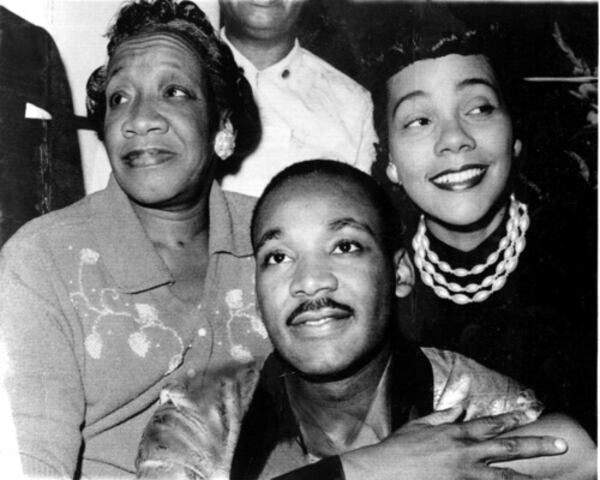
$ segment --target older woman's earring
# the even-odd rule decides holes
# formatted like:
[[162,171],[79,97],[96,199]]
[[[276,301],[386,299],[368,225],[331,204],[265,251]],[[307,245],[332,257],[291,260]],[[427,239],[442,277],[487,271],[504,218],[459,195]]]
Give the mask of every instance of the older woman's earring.
[[386,168],[386,174],[389,180],[393,183],[400,185],[402,184],[399,178],[396,166],[390,161],[388,161],[388,164]]
[[214,149],[215,153],[221,160],[225,160],[230,157],[233,153],[235,149],[236,134],[230,121],[227,120],[223,128],[219,131],[215,137],[214,144]]

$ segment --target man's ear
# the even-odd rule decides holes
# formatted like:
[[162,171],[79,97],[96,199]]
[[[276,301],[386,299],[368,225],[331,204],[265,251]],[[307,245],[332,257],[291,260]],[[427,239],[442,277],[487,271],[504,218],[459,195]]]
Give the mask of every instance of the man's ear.
[[395,291],[396,297],[401,298],[408,296],[411,292],[415,282],[415,270],[409,255],[406,249],[400,249],[394,254],[395,276]]

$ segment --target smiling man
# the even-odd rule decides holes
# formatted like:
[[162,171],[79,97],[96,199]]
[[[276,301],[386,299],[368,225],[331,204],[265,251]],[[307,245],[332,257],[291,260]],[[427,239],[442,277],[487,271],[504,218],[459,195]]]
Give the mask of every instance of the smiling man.
[[[394,218],[387,198],[370,177],[351,167],[332,161],[315,160],[293,165],[274,178],[257,204],[252,221],[252,237],[256,260],[256,285],[259,307],[276,352],[267,360],[244,422],[233,462],[231,479],[271,478],[282,474],[284,479],[335,479],[374,478],[378,479],[533,478],[509,469],[556,478],[593,478],[595,447],[582,429],[569,418],[553,414],[523,427],[539,415],[539,405],[532,394],[512,380],[455,353],[417,347],[401,339],[391,321],[395,297],[406,297],[411,291],[413,268],[399,243]],[[560,434],[570,445],[566,455],[564,440],[540,435]],[[494,437],[516,427],[521,429],[501,438]],[[394,269],[404,278],[394,282]],[[562,454],[555,458],[539,456]]]

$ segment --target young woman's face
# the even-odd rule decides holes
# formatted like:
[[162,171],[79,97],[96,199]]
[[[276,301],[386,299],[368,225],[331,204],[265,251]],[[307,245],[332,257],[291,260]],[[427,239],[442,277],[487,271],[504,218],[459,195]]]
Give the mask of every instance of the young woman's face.
[[209,125],[209,110],[204,91],[204,73],[198,56],[181,39],[166,33],[153,33],[129,39],[117,48],[109,64],[106,91],[105,142],[115,178],[131,199],[141,205],[174,210],[196,203],[200,192],[209,190],[213,179],[212,141]]
[[418,61],[401,70],[387,82],[388,95],[387,114],[390,158],[398,180],[415,203],[429,216],[450,225],[467,226],[479,221],[489,212],[507,184],[513,154],[518,154],[521,144],[513,139],[511,120],[501,95],[494,72],[484,56],[451,54],[443,57]]

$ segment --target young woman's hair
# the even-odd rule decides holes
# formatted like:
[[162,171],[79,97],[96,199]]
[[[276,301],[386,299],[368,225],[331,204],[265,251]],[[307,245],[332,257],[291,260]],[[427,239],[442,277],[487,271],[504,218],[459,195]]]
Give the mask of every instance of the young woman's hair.
[[486,57],[493,69],[500,86],[502,96],[510,113],[514,118],[513,97],[516,76],[510,60],[512,52],[503,51],[502,35],[497,24],[480,25],[476,28],[470,28],[451,13],[447,5],[427,3],[415,4],[412,9],[410,20],[404,24],[406,28],[400,28],[387,43],[387,47],[372,60],[373,74],[372,91],[374,102],[374,118],[380,141],[380,145],[385,151],[388,137],[386,117],[387,93],[386,83],[389,79],[406,67],[420,60],[439,58],[450,54],[471,55],[480,54]]
[[117,48],[125,41],[138,35],[159,32],[165,32],[178,36],[196,52],[206,79],[203,89],[209,108],[211,131],[216,132],[221,115],[227,115],[238,134],[236,141],[236,156],[241,156],[255,148],[260,136],[260,122],[250,87],[236,63],[230,50],[217,36],[209,20],[201,9],[191,1],[161,0],[136,0],[123,6],[107,34],[109,41],[107,48],[108,62],[94,71],[87,82],[87,102],[88,118],[92,121],[97,132],[102,140],[106,103],[105,92],[107,67]]

